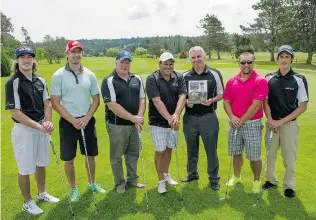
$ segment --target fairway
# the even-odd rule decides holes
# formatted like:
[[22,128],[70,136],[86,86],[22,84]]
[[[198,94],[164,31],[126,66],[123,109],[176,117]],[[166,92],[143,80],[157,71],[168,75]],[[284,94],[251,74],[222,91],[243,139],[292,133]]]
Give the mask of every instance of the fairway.
[[[309,100],[308,109],[298,120],[300,126],[299,147],[296,174],[296,189],[297,197],[293,199],[286,199],[283,195],[282,181],[284,170],[280,150],[278,154],[277,175],[279,182],[279,187],[262,193],[262,198],[256,207],[251,206],[257,198],[251,191],[253,178],[249,163],[246,159],[242,171],[243,182],[234,188],[230,188],[226,200],[219,202],[219,198],[225,196],[225,184],[227,180],[230,160],[227,154],[227,146],[228,118],[224,111],[222,101],[218,103],[217,115],[219,119],[220,129],[218,144],[218,152],[220,167],[219,171],[221,188],[218,192],[212,191],[208,184],[206,155],[200,139],[200,156],[198,165],[200,180],[185,184],[181,184],[184,198],[184,208],[181,204],[180,197],[180,188],[169,186],[167,194],[161,195],[157,193],[157,177],[154,162],[154,150],[151,138],[149,134],[148,115],[146,110],[145,119],[145,125],[142,136],[149,204],[149,211],[146,210],[145,189],[128,189],[127,193],[118,195],[115,191],[114,184],[109,158],[109,139],[106,131],[105,122],[104,105],[102,99],[95,115],[99,148],[99,154],[96,158],[96,181],[107,190],[107,194],[95,194],[98,213],[94,213],[93,194],[87,191],[87,175],[84,166],[85,157],[78,150],[75,162],[76,170],[76,183],[82,199],[77,203],[72,203],[76,219],[192,219],[316,219],[316,180],[315,176],[316,164],[316,150],[316,65],[293,64],[294,70],[305,75],[309,86]],[[34,217],[21,211],[23,199],[17,181],[17,168],[13,153],[11,142],[11,131],[13,124],[9,111],[4,111],[4,85],[8,78],[4,76],[1,80],[1,190],[1,219],[34,219]],[[46,189],[50,194],[60,198],[61,202],[56,204],[38,203],[45,213],[37,219],[72,219],[66,196],[63,190],[56,163],[51,151],[51,164],[46,170]],[[98,57],[100,58],[85,57],[82,63],[96,74],[100,86],[103,78],[114,70],[114,58]],[[236,60],[223,56],[224,60],[211,60],[205,61],[208,65],[221,71],[225,82],[239,71]],[[147,76],[158,68],[158,60],[152,59],[135,58],[132,63],[131,72],[140,74],[144,83]],[[180,175],[181,179],[186,176],[186,163],[187,157],[186,146],[182,129],[182,117],[178,148]],[[43,61],[39,65],[38,74],[44,77],[49,88],[52,74],[59,68],[66,64],[64,59],[61,64],[50,65]],[[278,66],[274,63],[266,62],[268,54],[260,54],[258,63],[254,68],[263,75],[276,70]],[[52,137],[59,157],[59,137],[58,124],[59,116],[53,111],[53,120],[55,127]],[[176,59],[175,68],[179,73],[191,68],[190,60],[182,60]],[[170,168],[170,172],[174,179],[178,181],[175,152],[173,152]],[[31,192],[34,199],[37,191],[34,175],[31,178]],[[140,158],[138,165],[139,182],[143,182],[143,175]],[[265,146],[262,145],[262,159],[265,159]],[[63,163],[59,160],[64,178],[66,178],[63,168]],[[69,188],[67,183],[67,194]]]

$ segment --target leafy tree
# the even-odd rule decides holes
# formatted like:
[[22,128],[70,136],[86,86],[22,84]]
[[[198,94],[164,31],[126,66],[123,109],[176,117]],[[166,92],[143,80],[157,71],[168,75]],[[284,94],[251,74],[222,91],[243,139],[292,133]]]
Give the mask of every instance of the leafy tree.
[[140,47],[136,48],[136,49],[134,53],[134,54],[138,56],[141,55],[149,53],[148,52],[148,50],[144,48]]
[[220,57],[220,51],[223,51],[226,46],[227,48],[228,42],[228,35],[229,34],[225,33],[225,29],[222,25],[221,21],[218,19],[216,15],[211,15],[207,14],[206,17],[200,20],[200,26],[196,27],[204,29],[204,44],[207,49],[209,54],[209,58],[211,59],[211,51],[212,49],[216,50],[218,58],[218,59],[222,59]]
[[3,47],[1,50],[1,77],[6,76],[10,76],[11,70],[11,61],[7,54],[6,55],[6,51]]
[[16,40],[12,34],[14,30],[14,28],[11,22],[11,19],[9,18],[1,12],[1,47],[6,49],[6,53],[9,57],[14,59],[15,57],[15,49],[21,45],[21,43],[17,40]]
[[33,43],[30,36],[29,35],[27,30],[23,27],[21,27],[21,33],[24,38],[24,41],[22,43],[26,45],[32,46]]
[[292,5],[295,9],[296,13],[294,15],[294,28],[297,35],[296,42],[298,42],[297,48],[301,50],[308,53],[308,57],[305,64],[311,64],[313,55],[313,53],[316,53],[316,0],[293,0]]
[[36,59],[40,64],[40,62],[44,57],[44,49],[40,47],[36,48]]
[[55,56],[55,49],[54,40],[50,35],[46,35],[44,38],[42,45],[42,46],[44,50],[44,57],[50,65],[51,64],[53,63],[53,60]]
[[252,51],[253,53],[253,46],[251,46],[251,42],[250,38],[244,35],[234,34],[233,35],[232,41],[233,43],[233,51],[235,58],[238,58],[241,53],[247,51]]
[[285,36],[287,36],[290,31],[291,17],[290,8],[286,0],[260,0],[251,7],[258,12],[258,17],[256,17],[253,24],[248,24],[248,27],[240,25],[240,27],[244,33],[257,34],[264,36],[266,45],[270,53],[270,61],[274,61],[274,49],[280,44],[281,40]]
[[108,50],[107,48],[106,55],[108,57],[116,57],[117,53],[118,55],[119,50],[116,48],[109,48]]
[[149,54],[154,55],[158,57],[161,55],[161,50],[162,48],[160,44],[154,43],[150,45],[149,44],[148,52]]

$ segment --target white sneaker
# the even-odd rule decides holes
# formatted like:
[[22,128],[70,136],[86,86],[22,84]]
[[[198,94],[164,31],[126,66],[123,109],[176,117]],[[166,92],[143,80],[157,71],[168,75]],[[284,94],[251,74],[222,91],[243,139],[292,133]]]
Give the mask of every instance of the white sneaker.
[[38,193],[37,199],[43,201],[54,203],[56,203],[60,201],[59,199],[55,197],[50,195],[46,192],[44,192],[39,194]]
[[166,187],[165,181],[163,180],[161,181],[159,181],[158,184],[158,191],[157,189],[158,193],[160,193],[161,194],[167,192]]
[[37,206],[36,202],[34,200],[30,200],[30,201],[26,203],[24,201],[22,211],[25,211],[33,215],[39,215],[43,213],[43,210]]
[[165,173],[164,175],[165,179],[164,179],[168,184],[173,185],[178,185],[178,183],[174,180],[172,178],[170,174],[169,173]]

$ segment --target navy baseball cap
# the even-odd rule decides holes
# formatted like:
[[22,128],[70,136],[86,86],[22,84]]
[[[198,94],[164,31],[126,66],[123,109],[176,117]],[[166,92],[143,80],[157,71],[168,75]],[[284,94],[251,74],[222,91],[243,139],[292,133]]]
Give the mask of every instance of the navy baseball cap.
[[132,61],[132,59],[131,54],[127,51],[121,51],[117,54],[116,59],[117,60],[123,60],[127,59],[131,61]]
[[33,56],[34,57],[36,56],[32,49],[33,48],[31,48],[27,46],[20,46],[22,47],[18,47],[16,50],[16,58],[17,58],[22,55],[25,54],[29,54]]
[[278,55],[283,52],[286,52],[292,55],[294,54],[294,50],[291,46],[287,45],[283,45],[280,47],[279,48],[277,52],[277,56]]

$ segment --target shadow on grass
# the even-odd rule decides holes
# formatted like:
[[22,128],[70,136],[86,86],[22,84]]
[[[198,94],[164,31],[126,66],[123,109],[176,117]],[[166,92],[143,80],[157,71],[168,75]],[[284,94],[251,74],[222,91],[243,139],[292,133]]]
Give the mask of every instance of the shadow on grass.
[[[262,192],[260,198],[258,206],[253,206],[257,198],[257,194],[249,193],[245,192],[244,185],[242,184],[237,184],[234,189],[230,189],[228,196],[228,199],[226,199],[227,204],[236,210],[244,214],[244,219],[273,219],[283,217],[286,219],[311,219],[311,216],[309,216],[299,199],[288,199],[281,195],[279,191],[275,189],[268,190]],[[263,199],[267,196],[267,200]]]

